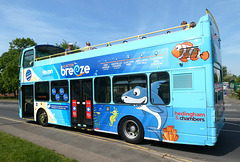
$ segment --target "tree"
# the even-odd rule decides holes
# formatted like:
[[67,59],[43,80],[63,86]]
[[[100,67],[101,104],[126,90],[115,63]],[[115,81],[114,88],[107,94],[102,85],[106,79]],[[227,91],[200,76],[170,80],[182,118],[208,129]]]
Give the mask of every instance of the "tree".
[[236,80],[237,76],[232,74],[231,73],[227,71],[227,67],[225,66],[223,66],[223,82],[230,82],[232,80]]
[[0,89],[0,93],[13,93],[16,95],[14,92],[18,89],[19,79],[19,66],[18,68],[19,58],[21,53],[23,49],[33,46],[37,45],[36,44],[32,39],[28,38],[17,38],[14,40],[11,41],[13,42],[9,42],[10,46],[8,52],[4,52],[0,57],[0,82],[2,87]]
[[6,92],[5,88],[2,86],[4,82],[3,81],[1,74],[0,72],[0,93],[5,94]]
[[9,42],[10,46],[10,49],[15,49],[19,51],[20,52],[24,49],[29,47],[37,45],[35,41],[32,39],[28,38],[24,39],[26,38],[17,38],[14,40],[11,41],[13,42]]
[[[56,42],[56,45],[62,48],[67,49],[68,47],[69,42],[70,44],[69,40],[67,43],[67,41],[63,39],[63,42],[62,42],[58,44]],[[76,41],[73,45],[73,50],[78,49],[79,49],[81,48],[77,45]]]
[[236,83],[240,83],[240,77],[239,75],[236,79]]
[[223,79],[226,75],[227,77],[227,67],[225,66],[223,66],[222,70],[223,68]]

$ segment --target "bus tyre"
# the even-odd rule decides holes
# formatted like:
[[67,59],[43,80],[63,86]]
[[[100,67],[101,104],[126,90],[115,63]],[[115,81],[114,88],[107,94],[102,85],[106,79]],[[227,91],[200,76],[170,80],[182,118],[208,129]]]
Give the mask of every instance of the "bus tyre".
[[120,123],[119,128],[119,133],[123,139],[127,142],[132,143],[141,143],[143,141],[144,135],[144,130],[142,125],[140,121],[137,119],[133,117],[124,117]]
[[38,120],[39,124],[43,126],[47,126],[48,124],[48,118],[47,114],[45,110],[41,109],[38,114]]

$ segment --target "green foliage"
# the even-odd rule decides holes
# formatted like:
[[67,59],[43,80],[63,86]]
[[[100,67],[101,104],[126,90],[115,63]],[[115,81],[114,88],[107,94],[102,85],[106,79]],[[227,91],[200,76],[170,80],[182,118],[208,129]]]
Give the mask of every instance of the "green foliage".
[[28,38],[24,39],[26,38],[17,38],[14,40],[11,41],[13,42],[9,42],[10,46],[10,49],[15,49],[19,51],[20,52],[24,49],[29,47],[37,45],[34,41],[33,39]]
[[228,74],[224,77],[223,78],[223,82],[229,82],[233,80],[236,80],[237,77],[235,77],[237,76],[230,73],[226,73]]
[[23,49],[33,46],[37,45],[36,44],[32,39],[28,38],[17,38],[11,42],[9,42],[10,46],[8,52],[4,52],[0,57],[0,82],[1,84],[0,93],[13,93],[18,89],[19,69],[18,64],[20,55]]
[[[68,45],[70,42],[63,39],[63,41],[62,42],[58,44],[57,42],[56,45],[62,48],[67,49],[68,47]],[[77,44],[77,42],[76,42],[74,43],[73,44],[73,49],[71,50],[80,49],[80,48]]]
[[236,80],[237,76],[232,74],[227,71],[227,67],[225,66],[224,65],[222,70],[223,72],[223,82],[229,82],[233,80]]
[[225,66],[224,65],[222,69],[223,71],[223,79],[227,74],[227,67]]
[[0,161],[4,162],[7,161],[5,162],[13,161],[11,162],[20,161],[46,161],[50,162],[61,161],[77,161],[72,159],[67,158],[60,154],[56,153],[55,152],[39,146],[25,140],[18,138],[6,133],[0,131],[0,144],[1,142],[0,149]]
[[5,94],[6,92],[6,91],[3,87],[2,85],[4,84],[2,77],[2,74],[0,72],[0,93]]
[[238,89],[236,93],[237,93],[237,96],[240,101],[240,89]]
[[237,82],[235,83],[240,83],[240,76],[235,80]]

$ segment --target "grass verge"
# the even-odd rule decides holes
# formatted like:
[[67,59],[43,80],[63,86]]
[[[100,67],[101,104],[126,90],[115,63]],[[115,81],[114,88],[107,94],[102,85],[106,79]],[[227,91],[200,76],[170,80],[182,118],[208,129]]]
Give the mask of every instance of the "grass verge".
[[0,97],[0,100],[18,100],[18,98],[10,97]]
[[58,161],[61,162],[76,162],[76,160],[70,159],[64,156],[53,151],[40,146],[34,144],[26,140],[21,139],[4,132],[0,131],[0,161],[3,162],[7,162],[26,161],[32,161],[36,162],[41,161],[54,162]]

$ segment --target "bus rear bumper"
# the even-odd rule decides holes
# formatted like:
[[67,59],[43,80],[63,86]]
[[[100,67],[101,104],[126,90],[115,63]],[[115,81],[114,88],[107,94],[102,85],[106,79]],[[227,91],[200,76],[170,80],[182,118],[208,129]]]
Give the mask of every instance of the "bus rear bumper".
[[225,123],[225,116],[223,115],[224,116],[220,119],[222,120],[220,120],[215,123],[215,127],[213,128],[208,128],[208,136],[207,140],[205,144],[208,146],[214,146],[216,144],[217,140],[218,137],[221,131],[221,130],[223,127]]

